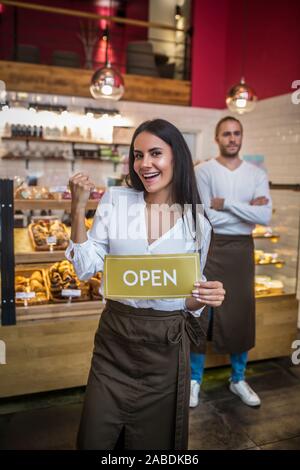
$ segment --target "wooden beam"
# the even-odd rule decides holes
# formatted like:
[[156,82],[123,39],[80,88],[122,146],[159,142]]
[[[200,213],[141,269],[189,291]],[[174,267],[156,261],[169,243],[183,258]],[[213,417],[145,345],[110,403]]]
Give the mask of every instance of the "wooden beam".
[[9,0],[4,0],[0,2],[5,5],[10,6],[38,11],[46,13],[60,14],[66,16],[71,16],[84,18],[88,19],[92,19],[97,21],[104,20],[121,24],[126,24],[139,27],[148,28],[153,28],[173,31],[177,32],[185,32],[185,29],[177,28],[166,24],[126,18],[117,17],[113,16],[101,15],[94,13],[78,10],[72,10],[64,8],[60,8],[41,5],[24,2]]
[[[93,70],[79,69],[6,61],[0,61],[0,78],[5,82],[7,91],[41,93],[82,97],[87,97],[91,98],[89,88]],[[122,100],[176,105],[189,106],[191,94],[191,83],[187,81],[159,78],[149,77],[137,75],[123,75],[125,86],[125,93]]]

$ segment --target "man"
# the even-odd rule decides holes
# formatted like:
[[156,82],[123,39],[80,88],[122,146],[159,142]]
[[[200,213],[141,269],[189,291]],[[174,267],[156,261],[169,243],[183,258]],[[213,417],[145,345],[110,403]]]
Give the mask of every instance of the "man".
[[[247,362],[247,353],[255,344],[255,307],[254,284],[254,250],[252,231],[256,224],[268,225],[272,214],[272,207],[267,176],[265,172],[251,164],[240,159],[239,154],[242,143],[243,129],[239,120],[227,116],[220,120],[216,126],[215,137],[220,152],[218,157],[200,165],[195,168],[198,190],[214,230],[213,241],[205,272],[207,279],[217,279],[223,283],[226,293],[225,300],[221,307],[208,310],[203,314],[199,321],[213,343],[214,350],[219,353],[230,354],[232,369],[229,389],[240,397],[244,403],[250,406],[260,406],[260,399],[244,379]],[[200,386],[203,377],[206,343],[191,354],[191,384],[190,407],[198,406]]]

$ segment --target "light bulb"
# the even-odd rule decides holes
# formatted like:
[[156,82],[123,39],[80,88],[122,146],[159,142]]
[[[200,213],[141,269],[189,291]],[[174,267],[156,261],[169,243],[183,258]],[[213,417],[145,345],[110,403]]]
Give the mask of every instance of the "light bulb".
[[228,108],[233,112],[237,112],[238,114],[242,114],[246,112],[249,112],[253,110],[256,104],[257,98],[255,91],[249,86],[245,82],[243,78],[242,78],[239,84],[232,87],[229,91],[226,97],[226,103]]

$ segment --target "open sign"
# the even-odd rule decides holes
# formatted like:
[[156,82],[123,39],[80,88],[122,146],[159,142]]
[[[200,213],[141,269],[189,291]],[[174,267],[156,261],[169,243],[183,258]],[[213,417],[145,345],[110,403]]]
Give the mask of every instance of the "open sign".
[[200,274],[199,253],[190,253],[188,254],[123,256],[108,255],[105,257],[104,270],[104,296],[111,299],[118,298],[177,298],[190,296],[195,282],[201,279]]

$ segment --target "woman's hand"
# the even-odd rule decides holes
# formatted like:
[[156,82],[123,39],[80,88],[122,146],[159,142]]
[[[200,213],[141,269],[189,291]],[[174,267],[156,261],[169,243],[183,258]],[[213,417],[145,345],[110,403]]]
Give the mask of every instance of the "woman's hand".
[[219,307],[222,303],[224,299],[225,295],[225,291],[221,282],[217,281],[199,281],[194,284],[195,288],[192,292],[192,297],[188,297],[186,300],[186,305],[187,309],[192,310],[196,310],[206,305],[214,307]]
[[87,204],[90,195],[90,191],[96,186],[90,179],[88,175],[82,173],[78,173],[70,178],[69,183],[71,193],[72,197],[72,205],[85,208]]

